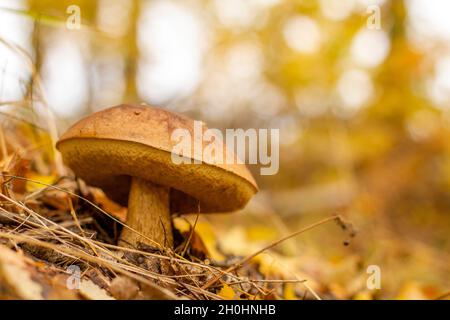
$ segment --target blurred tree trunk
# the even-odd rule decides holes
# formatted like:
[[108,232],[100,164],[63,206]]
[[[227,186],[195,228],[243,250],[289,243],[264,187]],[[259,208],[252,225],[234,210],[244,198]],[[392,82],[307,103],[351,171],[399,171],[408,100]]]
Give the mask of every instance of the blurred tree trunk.
[[137,86],[136,81],[137,74],[139,51],[137,41],[137,36],[139,19],[140,7],[140,0],[132,0],[133,2],[131,13],[129,18],[130,22],[130,29],[126,38],[125,67],[126,86],[124,98],[124,102],[136,102],[138,99]]

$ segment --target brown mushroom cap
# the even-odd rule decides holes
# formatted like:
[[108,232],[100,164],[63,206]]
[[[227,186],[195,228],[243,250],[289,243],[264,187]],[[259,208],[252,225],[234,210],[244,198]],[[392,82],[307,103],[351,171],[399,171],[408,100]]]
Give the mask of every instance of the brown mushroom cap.
[[258,190],[257,184],[244,164],[215,163],[212,159],[203,159],[202,164],[174,164],[170,154],[177,143],[171,140],[171,133],[178,128],[187,129],[193,137],[194,121],[180,115],[161,109],[147,106],[119,105],[90,115],[72,126],[57,143],[58,150],[62,153],[64,161],[75,173],[89,184],[103,189],[108,196],[123,205],[127,203],[131,180],[131,177],[139,177],[157,184],[171,188],[171,200],[172,212],[184,213],[201,212],[226,212],[242,208]]

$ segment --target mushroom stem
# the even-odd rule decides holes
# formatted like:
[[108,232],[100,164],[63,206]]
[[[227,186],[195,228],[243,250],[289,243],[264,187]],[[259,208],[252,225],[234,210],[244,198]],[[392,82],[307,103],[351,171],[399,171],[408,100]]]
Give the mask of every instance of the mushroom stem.
[[173,238],[170,211],[169,188],[157,185],[145,180],[133,176],[129,195],[127,221],[127,225],[153,241],[150,241],[128,228],[124,228],[120,237],[120,244],[137,247],[139,242],[143,243],[150,246],[155,247],[159,244],[162,246],[173,247]]

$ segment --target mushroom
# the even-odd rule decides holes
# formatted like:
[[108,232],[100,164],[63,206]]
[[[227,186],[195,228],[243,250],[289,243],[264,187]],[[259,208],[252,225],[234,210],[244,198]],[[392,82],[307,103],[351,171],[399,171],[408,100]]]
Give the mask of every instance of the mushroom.
[[171,214],[220,212],[234,211],[243,208],[258,189],[256,182],[244,164],[232,163],[218,163],[212,159],[196,159],[197,163],[174,163],[171,156],[176,141],[171,141],[171,134],[176,128],[185,129],[192,133],[194,129],[194,121],[183,116],[158,108],[140,105],[119,105],[90,115],[72,126],[58,141],[57,148],[62,154],[64,163],[89,184],[102,189],[108,197],[123,205],[128,207],[126,226],[121,233],[119,243],[128,246],[137,247],[140,242],[155,247],[173,247],[173,239]]

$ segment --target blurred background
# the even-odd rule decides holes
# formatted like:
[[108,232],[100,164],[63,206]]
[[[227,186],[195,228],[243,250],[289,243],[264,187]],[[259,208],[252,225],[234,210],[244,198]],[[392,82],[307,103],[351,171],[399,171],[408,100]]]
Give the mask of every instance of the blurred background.
[[[0,116],[3,132],[12,142],[11,149],[30,143],[13,136],[13,129],[24,125],[31,126],[39,138],[25,148],[31,152],[42,149],[51,153],[53,140],[69,125],[89,113],[124,102],[143,102],[172,110],[206,122],[210,128],[280,128],[280,172],[274,176],[260,176],[257,166],[251,168],[262,190],[243,213],[204,217],[198,227],[205,241],[226,251],[244,255],[322,218],[338,213],[354,224],[359,233],[346,247],[347,237],[336,225],[321,226],[281,245],[276,260],[300,278],[309,278],[320,297],[355,298],[433,298],[450,289],[450,37],[450,2],[443,0],[182,0],[102,0],[94,1],[0,0]],[[366,288],[367,269],[372,264],[380,267],[382,279],[380,291]],[[34,163],[37,172],[44,176],[58,170]]]

